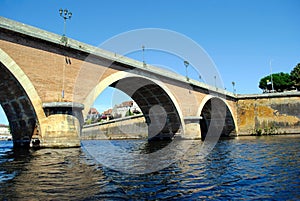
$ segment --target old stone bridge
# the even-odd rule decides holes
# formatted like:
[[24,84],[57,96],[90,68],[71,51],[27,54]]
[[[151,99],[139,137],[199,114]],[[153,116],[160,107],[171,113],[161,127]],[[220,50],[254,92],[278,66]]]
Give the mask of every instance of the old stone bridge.
[[291,93],[283,95],[245,96],[240,97],[227,91],[210,86],[194,80],[188,80],[183,76],[179,75],[124,57],[70,39],[51,33],[4,18],[0,18],[0,70],[1,74],[0,85],[0,102],[8,118],[15,146],[28,146],[30,142],[43,147],[67,147],[80,146],[80,135],[83,122],[83,117],[97,97],[105,88],[112,86],[124,92],[133,98],[141,108],[148,126],[148,132],[149,138],[172,138],[177,136],[183,138],[204,138],[208,135],[220,134],[225,136],[241,134],[248,134],[260,127],[273,126],[280,126],[283,130],[292,128],[291,132],[299,132],[299,105],[300,93]]

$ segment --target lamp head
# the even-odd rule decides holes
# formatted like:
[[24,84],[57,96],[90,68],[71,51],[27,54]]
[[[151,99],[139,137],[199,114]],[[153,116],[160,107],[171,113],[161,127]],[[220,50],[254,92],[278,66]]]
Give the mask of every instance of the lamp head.
[[187,67],[189,64],[189,62],[185,60],[184,63],[185,66]]

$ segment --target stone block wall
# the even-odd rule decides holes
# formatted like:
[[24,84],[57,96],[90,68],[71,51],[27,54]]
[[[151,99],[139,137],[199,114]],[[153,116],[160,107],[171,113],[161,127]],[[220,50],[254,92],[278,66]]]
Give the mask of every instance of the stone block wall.
[[82,130],[81,139],[85,140],[98,139],[102,140],[109,139],[144,139],[148,137],[148,127],[143,116],[139,115],[140,116],[134,116],[127,118],[118,119],[100,123],[89,125],[85,125]]
[[242,98],[238,100],[237,106],[239,135],[257,134],[257,132],[262,132],[262,134],[289,134],[300,133],[300,97],[295,95],[283,94],[276,96],[266,96]]

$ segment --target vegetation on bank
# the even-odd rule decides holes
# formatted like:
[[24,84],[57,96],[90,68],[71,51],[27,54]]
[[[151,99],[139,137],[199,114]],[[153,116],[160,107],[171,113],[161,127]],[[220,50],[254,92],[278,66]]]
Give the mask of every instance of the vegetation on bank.
[[[298,63],[293,69],[290,73],[283,73],[285,72],[276,73],[266,76],[262,78],[261,79],[259,83],[259,88],[261,88],[262,89],[264,93],[269,92],[281,92],[291,90],[295,90],[300,91],[300,63]],[[273,83],[273,87],[274,91],[272,91],[272,81]]]
[[270,135],[277,135],[281,133],[279,132],[277,127],[273,126],[269,126],[262,128],[258,128],[254,129],[254,130],[251,135],[257,136]]

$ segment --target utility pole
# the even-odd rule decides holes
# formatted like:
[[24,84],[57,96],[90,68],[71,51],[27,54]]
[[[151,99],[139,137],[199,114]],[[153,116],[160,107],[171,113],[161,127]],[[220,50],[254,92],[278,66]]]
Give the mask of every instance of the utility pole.
[[272,60],[270,60],[270,67],[271,75],[270,76],[271,80],[272,94],[274,91],[273,79],[272,70]]

